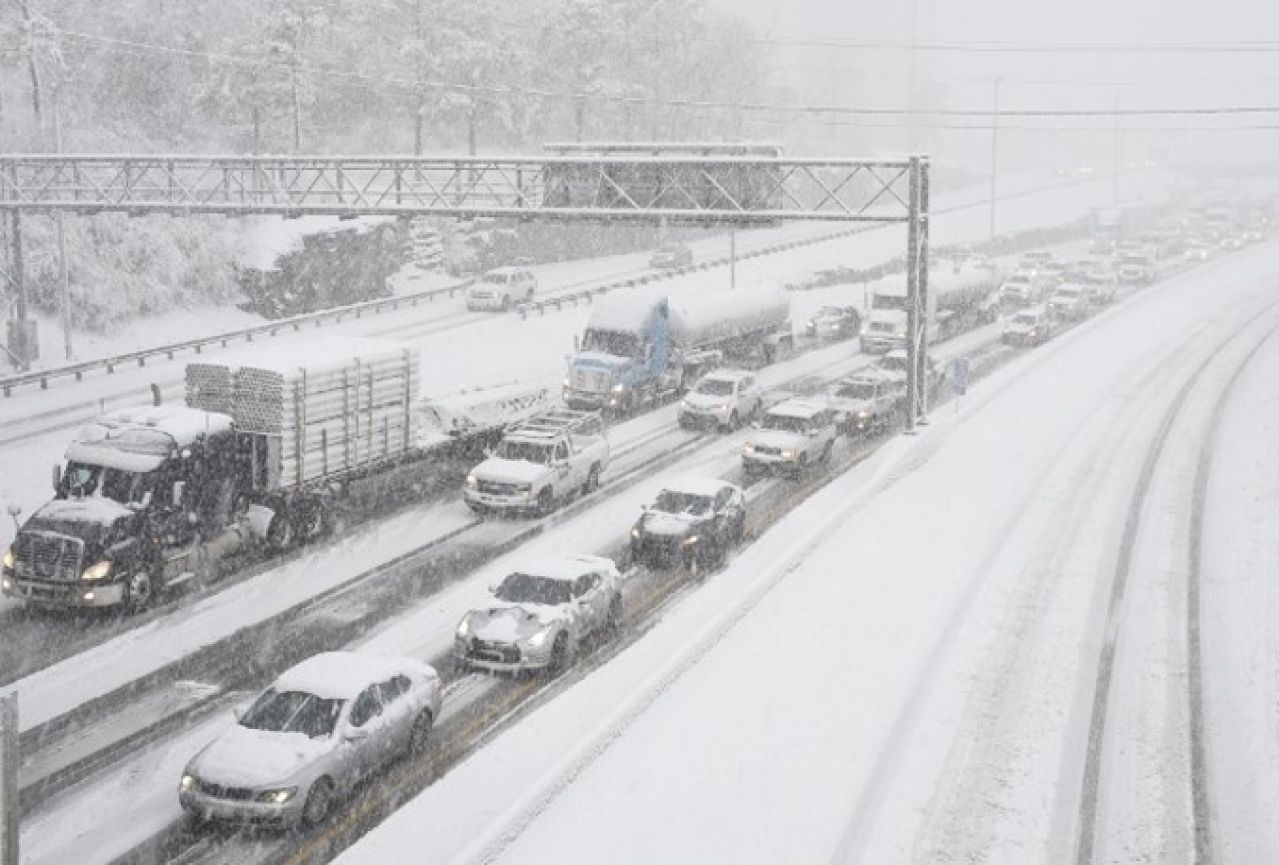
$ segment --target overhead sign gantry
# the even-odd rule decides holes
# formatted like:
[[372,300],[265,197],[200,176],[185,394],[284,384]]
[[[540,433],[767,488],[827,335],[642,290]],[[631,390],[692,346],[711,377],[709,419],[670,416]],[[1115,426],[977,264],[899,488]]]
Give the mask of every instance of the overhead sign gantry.
[[926,409],[923,332],[927,279],[929,161],[923,156],[895,159],[786,158],[776,145],[719,143],[627,144],[558,145],[558,154],[528,157],[248,156],[49,154],[0,156],[0,209],[10,210],[14,222],[15,264],[20,261],[19,214],[25,211],[79,213],[274,215],[513,217],[528,219],[664,221],[754,227],[788,221],[904,223],[907,229],[906,271],[908,306],[908,426],[913,427]]

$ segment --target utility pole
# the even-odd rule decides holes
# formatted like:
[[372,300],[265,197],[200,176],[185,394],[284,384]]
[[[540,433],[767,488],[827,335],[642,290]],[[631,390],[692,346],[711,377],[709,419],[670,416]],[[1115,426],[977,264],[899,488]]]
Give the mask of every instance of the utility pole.
[[1116,87],[1114,105],[1113,143],[1112,147],[1113,155],[1112,178],[1112,202],[1116,204],[1119,202],[1119,178],[1121,166],[1121,139],[1120,120],[1121,90]]
[[992,241],[996,237],[997,182],[999,115],[999,103],[1000,87],[1003,80],[1003,75],[994,78],[992,119],[991,153],[989,201],[989,236]]
[[[56,212],[56,223],[58,243],[61,292],[61,323],[63,332],[65,359],[69,361],[73,358],[71,302],[66,250],[64,212],[60,208]],[[53,90],[53,124],[55,153],[61,153],[62,147],[60,121],[60,110],[61,82]]]
[[911,0],[911,17],[910,32],[908,100],[910,118],[908,132],[909,137],[908,151],[912,153],[919,153],[919,118],[917,114],[917,38],[918,0]]
[[16,691],[10,690],[0,695],[0,865],[18,865],[19,839],[18,754],[18,707]]
[[730,242],[730,267],[729,271],[730,279],[730,289],[736,289],[736,230],[735,228],[730,231],[729,244]]

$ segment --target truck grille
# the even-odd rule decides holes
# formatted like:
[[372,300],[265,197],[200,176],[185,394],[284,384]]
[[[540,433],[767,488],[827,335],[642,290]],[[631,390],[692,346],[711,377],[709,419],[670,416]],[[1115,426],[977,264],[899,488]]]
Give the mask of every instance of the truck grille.
[[477,486],[479,492],[492,495],[511,496],[517,493],[516,485],[508,483],[497,482],[484,480],[479,480]]
[[573,374],[574,387],[579,390],[592,393],[599,393],[606,392],[610,386],[609,376],[607,372],[593,371],[585,371],[577,370]]
[[76,580],[81,572],[81,559],[83,551],[83,542],[75,538],[49,533],[21,532],[16,539],[16,551],[15,574],[18,578],[52,580]]

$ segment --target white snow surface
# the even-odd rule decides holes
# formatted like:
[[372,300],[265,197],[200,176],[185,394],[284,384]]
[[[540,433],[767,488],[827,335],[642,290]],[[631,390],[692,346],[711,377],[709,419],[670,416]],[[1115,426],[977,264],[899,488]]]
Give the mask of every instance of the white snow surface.
[[[969,666],[1001,638],[1001,630],[976,627],[987,616],[998,622],[1016,613],[1017,588],[1037,565],[1046,567],[1067,612],[1087,612],[1103,575],[1151,429],[1196,358],[1210,357],[1219,339],[1272,306],[1279,251],[1273,243],[1160,285],[1031,352],[974,386],[960,404],[939,410],[917,437],[897,437],[797,508],[659,619],[627,650],[503,732],[338,858],[343,865],[396,861],[411,855],[415,862],[760,862],[1058,861],[1061,814],[1073,809],[1072,767],[1080,762],[1076,694],[1095,662],[1095,634],[1085,628],[1058,642],[1064,623],[1046,625],[1049,676],[1012,679],[1039,727],[1017,729],[1023,796],[981,811],[959,848],[929,860],[930,821],[946,818],[930,801],[957,770],[955,749],[984,722],[962,708],[986,671]],[[1235,757],[1259,752],[1273,728],[1273,708],[1236,685],[1232,692],[1256,718]],[[1088,529],[1071,535],[1078,547],[1045,559],[1061,517]],[[1010,755],[987,755],[974,771],[983,783]],[[1251,654],[1273,688],[1275,665],[1244,644],[1234,649]],[[1274,478],[1277,466],[1254,461],[1247,468]],[[1265,382],[1279,374],[1279,357],[1270,351]],[[1273,861],[1273,838],[1260,857],[1241,856],[1237,861]],[[1258,629],[1271,622],[1258,610],[1250,619]]]
[[411,670],[420,670],[422,665],[419,660],[361,653],[336,651],[317,654],[298,664],[281,675],[274,686],[278,692],[297,691],[311,694],[326,699],[352,700],[370,684],[387,680]]

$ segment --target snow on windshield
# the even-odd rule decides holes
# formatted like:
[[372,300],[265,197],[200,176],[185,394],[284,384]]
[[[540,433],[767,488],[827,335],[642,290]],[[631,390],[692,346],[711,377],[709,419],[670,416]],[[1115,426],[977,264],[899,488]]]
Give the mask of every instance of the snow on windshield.
[[733,382],[720,379],[705,379],[696,387],[696,392],[700,394],[723,396],[731,395],[733,392]]
[[505,578],[495,592],[495,598],[510,603],[530,603],[544,605],[559,605],[568,603],[571,599],[571,586],[569,582],[542,576],[514,573]]
[[666,490],[659,494],[654,506],[656,510],[666,513],[677,514],[685,513],[695,515],[706,513],[710,509],[711,502],[708,497]]

